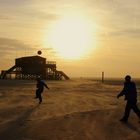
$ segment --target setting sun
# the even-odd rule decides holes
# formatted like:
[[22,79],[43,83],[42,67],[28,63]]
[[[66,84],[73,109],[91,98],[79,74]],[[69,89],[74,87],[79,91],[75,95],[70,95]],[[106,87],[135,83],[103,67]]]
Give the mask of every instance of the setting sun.
[[[56,24],[53,26],[48,37],[49,43],[58,54],[61,57],[71,59],[75,59],[80,58],[86,55],[90,52],[91,36],[91,32],[92,30],[89,23],[84,19],[76,17],[71,17],[73,18],[65,18],[61,20]],[[94,30],[95,31],[96,27]]]

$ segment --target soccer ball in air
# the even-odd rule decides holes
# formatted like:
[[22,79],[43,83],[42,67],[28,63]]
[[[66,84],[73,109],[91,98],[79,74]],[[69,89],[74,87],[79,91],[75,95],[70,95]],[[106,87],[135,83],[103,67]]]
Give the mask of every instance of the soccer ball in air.
[[43,54],[42,53],[40,50],[36,53],[39,55]]

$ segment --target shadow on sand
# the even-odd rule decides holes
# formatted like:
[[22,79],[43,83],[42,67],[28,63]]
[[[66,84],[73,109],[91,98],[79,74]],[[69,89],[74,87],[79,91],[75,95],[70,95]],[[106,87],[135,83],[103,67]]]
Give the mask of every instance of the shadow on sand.
[[3,126],[1,131],[0,134],[0,140],[20,140],[18,139],[23,138],[26,131],[27,126],[26,125],[27,121],[29,121],[29,119],[28,119],[33,112],[39,107],[39,104],[27,110],[22,114],[15,120],[11,122],[9,122]]
[[128,122],[126,123],[122,123],[125,124],[126,128],[127,127],[133,131],[138,131],[137,127],[135,127],[132,123]]

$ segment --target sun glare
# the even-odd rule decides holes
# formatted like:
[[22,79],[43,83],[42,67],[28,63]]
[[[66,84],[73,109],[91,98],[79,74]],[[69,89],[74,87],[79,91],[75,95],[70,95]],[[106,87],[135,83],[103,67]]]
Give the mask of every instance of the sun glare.
[[87,19],[82,19],[77,17],[75,18],[65,18],[59,21],[58,23],[53,26],[48,37],[49,44],[51,45],[58,54],[61,57],[71,59],[75,59],[83,57],[89,53],[90,51],[91,35],[92,37],[91,33],[92,29],[91,31],[90,24],[85,20]]

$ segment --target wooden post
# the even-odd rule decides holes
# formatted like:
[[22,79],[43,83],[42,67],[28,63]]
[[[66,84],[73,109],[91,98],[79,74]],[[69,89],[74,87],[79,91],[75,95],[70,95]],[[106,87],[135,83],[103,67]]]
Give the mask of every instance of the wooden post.
[[102,72],[102,83],[104,83],[104,72]]

